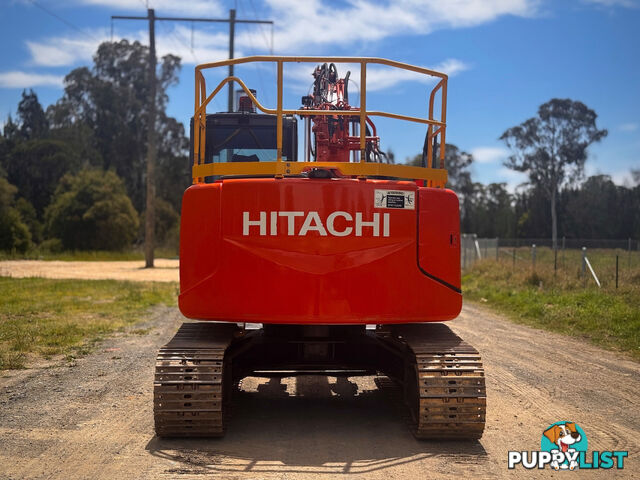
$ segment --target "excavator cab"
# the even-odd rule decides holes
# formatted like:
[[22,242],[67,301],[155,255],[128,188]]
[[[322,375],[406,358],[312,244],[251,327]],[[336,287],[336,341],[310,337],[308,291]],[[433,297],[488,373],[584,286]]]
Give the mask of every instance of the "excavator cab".
[[[458,196],[446,187],[445,145],[447,76],[442,73],[385,59],[296,57],[249,57],[196,66],[196,104],[191,131],[192,185],[185,192],[182,205],[180,241],[180,311],[189,319],[159,352],[154,387],[155,430],[159,436],[221,436],[225,430],[225,409],[232,400],[234,387],[246,376],[276,377],[313,374],[338,376],[373,375],[390,379],[403,391],[412,420],[411,430],[417,438],[480,438],[484,428],[486,399],[483,368],[478,352],[441,323],[456,318],[461,308]],[[370,66],[396,68],[437,79],[428,95],[426,119],[368,108],[366,71]],[[383,117],[424,124],[426,132],[422,167],[393,164],[384,154],[374,118]],[[208,95],[203,72],[209,69],[252,62],[273,62],[277,70],[277,101],[275,107],[263,106],[239,77],[227,77]],[[313,89],[295,108],[284,107],[283,66],[290,63],[312,63]],[[238,83],[245,94],[237,112],[207,114],[207,105],[228,82]],[[359,65],[359,106],[349,102],[349,72],[341,78],[336,63]],[[299,160],[297,118],[302,122],[302,153]]]
[[[249,111],[224,112],[206,115],[206,137],[204,159],[204,163],[249,162],[260,162],[277,161],[277,119],[275,115],[260,114],[250,109]],[[283,159],[289,161],[297,161],[298,145],[297,121],[295,117],[288,115],[283,117]],[[191,124],[190,153],[190,160],[193,165],[193,118]]]

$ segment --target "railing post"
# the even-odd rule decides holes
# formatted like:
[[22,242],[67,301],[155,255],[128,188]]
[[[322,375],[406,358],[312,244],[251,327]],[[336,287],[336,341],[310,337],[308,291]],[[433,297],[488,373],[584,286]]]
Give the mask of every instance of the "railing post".
[[514,245],[513,252],[513,257],[512,264],[513,270],[515,270],[516,260],[516,249]]
[[445,77],[443,80],[443,85],[441,93],[441,121],[443,125],[441,126],[440,141],[440,156],[439,169],[445,169],[445,160],[446,138],[446,116],[447,94],[447,80]]
[[277,63],[277,114],[277,161],[281,163],[282,159],[283,121],[282,115],[283,105],[283,64],[282,60],[278,60]]
[[499,261],[499,237],[497,237],[496,240],[496,261]]
[[616,255],[616,259],[615,282],[615,288],[618,289],[619,270],[619,257],[620,256]]
[[360,162],[364,163],[366,160],[366,62],[361,62],[360,95]]

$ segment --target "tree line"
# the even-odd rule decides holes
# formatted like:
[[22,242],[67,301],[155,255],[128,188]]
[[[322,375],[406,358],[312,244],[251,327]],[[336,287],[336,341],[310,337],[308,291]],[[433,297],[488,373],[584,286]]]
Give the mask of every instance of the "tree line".
[[[0,250],[26,251],[36,243],[50,250],[112,250],[123,249],[143,240],[146,171],[145,166],[146,153],[148,94],[148,47],[123,40],[118,42],[101,44],[93,58],[93,66],[76,68],[65,77],[64,93],[58,101],[44,110],[33,91],[24,91],[15,118],[8,117],[0,137]],[[178,240],[180,202],[183,191],[189,185],[188,142],[182,123],[166,114],[167,89],[178,81],[180,58],[168,54],[159,63],[157,75],[157,156],[156,243],[176,248]]]
[[[506,183],[483,184],[472,180],[471,170],[473,155],[459,150],[455,145],[447,145],[447,152],[449,180],[448,186],[458,193],[461,209],[461,230],[466,233],[473,233],[486,238],[553,238],[551,215],[551,201],[548,188],[531,183],[524,184],[513,192],[508,191]],[[596,175],[585,178],[574,178],[559,189],[556,197],[557,237],[575,238],[614,239],[640,238],[640,170],[631,170],[631,178],[635,186],[617,186],[608,175]],[[421,154],[408,161],[413,165],[421,165]]]
[[[449,176],[449,186],[459,194],[461,205],[461,228],[463,232],[477,234],[482,237],[519,238],[550,238],[556,247],[558,237],[575,238],[619,239],[640,238],[640,170],[630,170],[633,186],[617,186],[608,175],[597,175],[585,178],[584,169],[588,147],[606,137],[607,130],[596,127],[597,114],[581,102],[568,99],[552,99],[539,107],[537,115],[505,131],[500,138],[510,150],[510,156],[503,164],[513,170],[526,173],[528,180],[513,193],[508,191],[505,183],[493,183],[486,185],[473,181],[471,174],[473,156],[453,145],[447,145],[445,160]],[[424,165],[425,152],[408,160],[411,165]]]

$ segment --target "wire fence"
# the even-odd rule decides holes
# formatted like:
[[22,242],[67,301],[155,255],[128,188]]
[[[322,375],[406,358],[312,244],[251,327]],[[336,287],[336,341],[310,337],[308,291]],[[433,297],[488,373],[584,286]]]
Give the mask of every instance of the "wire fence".
[[502,263],[505,268],[518,269],[529,268],[532,272],[541,271],[551,271],[554,276],[560,274],[579,278],[582,284],[616,288],[625,283],[636,283],[640,277],[640,241],[635,239],[572,239],[562,238],[558,239],[557,249],[553,250],[551,239],[519,239],[479,238],[474,234],[461,234],[461,265],[463,270],[467,270],[480,260],[490,260]]

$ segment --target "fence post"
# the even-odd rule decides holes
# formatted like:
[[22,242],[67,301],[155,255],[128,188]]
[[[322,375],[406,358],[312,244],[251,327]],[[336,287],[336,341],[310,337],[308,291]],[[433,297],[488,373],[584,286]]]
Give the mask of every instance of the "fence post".
[[565,264],[565,236],[563,236],[562,239],[562,267],[564,270]]
[[554,277],[556,276],[557,272],[557,249],[558,248],[554,249]]
[[514,246],[513,251],[513,270],[515,270],[516,258],[516,249]]
[[499,237],[497,237],[496,240],[496,261],[499,261]]
[[628,241],[628,267],[630,270],[631,266],[631,239],[629,236]]
[[535,272],[536,262],[536,244],[533,244],[532,247],[532,267]]
[[619,268],[619,257],[620,256],[616,255],[616,265],[615,284],[615,288],[618,289]]
[[467,234],[463,234],[462,237],[462,242],[464,246],[463,249],[463,269],[466,269],[467,263]]
[[582,271],[583,283],[586,288],[586,247],[582,247]]

